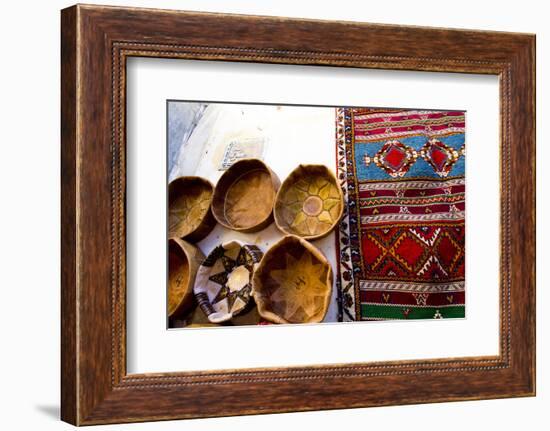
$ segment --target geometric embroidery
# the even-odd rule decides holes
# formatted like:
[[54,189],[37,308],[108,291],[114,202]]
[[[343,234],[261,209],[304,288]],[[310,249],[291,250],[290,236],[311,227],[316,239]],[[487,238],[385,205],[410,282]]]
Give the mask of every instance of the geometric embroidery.
[[[363,250],[364,277],[368,279],[395,279],[415,281],[424,280],[460,280],[464,278],[464,223],[461,221],[453,224],[420,226],[409,227],[405,226],[369,226],[363,228],[361,245]],[[419,237],[418,232],[424,232]]]
[[[377,166],[383,169],[392,177],[402,177],[409,169],[416,159],[417,155],[413,149],[404,145],[400,142],[396,140],[391,140],[384,144],[384,145],[376,155],[373,160]],[[366,164],[371,159],[365,159]]]
[[372,163],[382,169],[392,177],[402,177],[408,172],[410,168],[416,161],[418,157],[421,157],[434,169],[435,173],[441,177],[446,177],[449,173],[456,162],[465,152],[464,146],[458,150],[446,145],[437,139],[433,138],[426,142],[426,144],[418,151],[404,144],[397,140],[391,140],[385,143],[379,151],[372,158],[366,153],[363,158],[364,165],[368,166]]
[[[421,155],[434,169],[437,174],[442,177],[446,177],[459,157],[459,151],[456,150],[446,145],[442,142],[436,139],[430,139],[421,150]],[[460,152],[464,153],[463,148]]]
[[363,108],[338,108],[336,121],[337,153],[337,175],[344,193],[345,202],[344,215],[337,231],[336,245],[339,258],[338,273],[338,290],[341,321],[362,320],[460,318],[465,316],[465,160],[465,122],[464,111],[448,111],[391,110]]

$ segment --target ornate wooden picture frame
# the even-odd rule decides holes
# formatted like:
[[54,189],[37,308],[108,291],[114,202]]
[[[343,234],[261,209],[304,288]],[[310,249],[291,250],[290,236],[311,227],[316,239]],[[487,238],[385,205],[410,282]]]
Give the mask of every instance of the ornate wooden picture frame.
[[[345,408],[525,396],[535,395],[535,35],[276,18],[77,5],[62,11],[61,41],[62,173],[62,235],[61,416],[64,421],[77,425]],[[325,65],[361,68],[469,73],[498,75],[500,84],[500,136],[501,184],[500,205],[500,354],[496,356],[235,370],[146,374],[128,374],[126,370],[125,151],[126,60],[131,56],[302,65]],[[239,403],[225,403],[228,398]]]

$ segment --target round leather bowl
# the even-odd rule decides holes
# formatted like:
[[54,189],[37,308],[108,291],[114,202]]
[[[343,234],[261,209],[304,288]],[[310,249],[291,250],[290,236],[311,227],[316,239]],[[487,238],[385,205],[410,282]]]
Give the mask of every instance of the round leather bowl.
[[342,192],[335,177],[325,165],[300,165],[284,180],[277,194],[274,210],[275,223],[280,230],[287,234],[293,234],[309,240],[317,239],[328,235],[336,226],[342,217],[344,205]]
[[178,237],[193,242],[197,242],[207,236],[214,227],[216,222],[211,213],[211,205],[213,193],[213,186],[209,181],[201,177],[189,176],[184,176],[176,179],[171,182],[168,189],[169,213],[169,219],[168,221],[170,237]]
[[252,291],[260,316],[269,321],[276,323],[317,323],[323,320],[327,312],[331,297],[333,279],[331,266],[323,254],[314,246],[302,238],[292,235],[288,235],[272,246],[265,254],[253,276]]
[[219,180],[215,188],[212,205],[212,211],[215,218],[220,224],[230,229],[243,232],[255,232],[267,227],[273,220],[272,215],[274,200],[280,183],[278,178],[260,159],[242,159],[231,165]]
[[193,288],[197,271],[204,258],[203,254],[199,248],[178,238],[170,238],[168,242],[168,299],[167,304],[169,317],[182,317],[191,311],[195,305],[193,292]]

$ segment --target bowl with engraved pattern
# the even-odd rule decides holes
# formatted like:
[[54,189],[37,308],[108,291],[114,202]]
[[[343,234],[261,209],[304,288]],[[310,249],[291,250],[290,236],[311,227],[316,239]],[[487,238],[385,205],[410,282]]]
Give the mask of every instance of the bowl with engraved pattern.
[[252,284],[252,294],[257,305],[260,316],[273,323],[317,323],[323,320],[328,310],[332,292],[333,277],[331,265],[321,251],[307,241],[295,235],[287,235],[271,247],[265,254],[254,274]]
[[343,214],[344,203],[342,191],[333,173],[325,165],[298,165],[283,182],[277,194],[274,209],[274,217],[277,227],[286,234],[296,235],[309,240],[319,239],[329,234],[339,222]]

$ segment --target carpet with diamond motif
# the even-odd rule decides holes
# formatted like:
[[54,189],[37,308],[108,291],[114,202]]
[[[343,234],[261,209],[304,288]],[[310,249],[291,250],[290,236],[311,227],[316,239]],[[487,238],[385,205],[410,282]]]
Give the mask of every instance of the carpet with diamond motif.
[[338,258],[338,285],[341,321],[365,320],[455,318],[463,318],[465,313],[465,113],[461,111],[391,110],[363,108],[337,108],[336,115],[337,174],[341,184],[346,202],[344,215],[336,235]]

